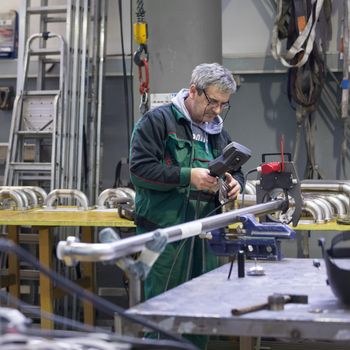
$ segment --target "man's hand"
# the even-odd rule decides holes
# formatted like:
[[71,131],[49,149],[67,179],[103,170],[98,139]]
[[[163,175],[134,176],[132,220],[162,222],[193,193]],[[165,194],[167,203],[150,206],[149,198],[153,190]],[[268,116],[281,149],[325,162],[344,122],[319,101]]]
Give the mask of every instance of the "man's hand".
[[216,192],[218,183],[218,179],[215,177],[209,175],[209,170],[204,168],[192,168],[191,171],[191,184],[195,186],[197,190],[208,190],[214,192]]
[[225,181],[228,186],[230,189],[227,195],[228,199],[232,200],[236,198],[237,198],[238,194],[240,193],[241,187],[238,181],[233,178],[231,174],[226,172],[225,175]]

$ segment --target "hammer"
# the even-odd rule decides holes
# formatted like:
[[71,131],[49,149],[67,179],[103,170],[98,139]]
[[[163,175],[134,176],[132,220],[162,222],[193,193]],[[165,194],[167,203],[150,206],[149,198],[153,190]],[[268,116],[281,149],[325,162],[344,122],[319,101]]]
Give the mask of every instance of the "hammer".
[[306,295],[282,294],[278,293],[274,293],[273,295],[268,296],[268,301],[265,303],[238,309],[232,309],[231,314],[235,316],[239,316],[244,314],[261,310],[265,309],[274,311],[278,311],[283,310],[286,303],[291,303],[308,304],[308,296]]

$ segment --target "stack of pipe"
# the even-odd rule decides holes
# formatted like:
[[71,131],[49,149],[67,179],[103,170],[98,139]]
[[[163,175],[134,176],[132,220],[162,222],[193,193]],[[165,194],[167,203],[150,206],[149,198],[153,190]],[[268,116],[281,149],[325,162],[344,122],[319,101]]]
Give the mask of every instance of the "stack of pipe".
[[[303,213],[300,222],[305,223],[325,223],[334,220],[340,219],[350,221],[350,181],[344,180],[301,180],[301,187],[303,203]],[[243,206],[247,206],[256,204],[255,188],[256,182],[255,180],[248,180],[243,194],[239,195],[238,199],[238,203]],[[290,197],[290,203],[293,207],[293,199]]]

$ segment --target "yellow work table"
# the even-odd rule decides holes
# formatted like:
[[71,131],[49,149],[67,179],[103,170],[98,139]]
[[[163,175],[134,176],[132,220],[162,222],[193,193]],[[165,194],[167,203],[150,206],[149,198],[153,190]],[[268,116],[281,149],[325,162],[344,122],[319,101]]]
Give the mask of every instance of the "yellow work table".
[[335,221],[337,220],[333,220],[328,222],[319,224],[308,224],[300,223],[295,227],[291,226],[294,230],[298,230],[299,231],[303,230],[308,231],[349,231],[350,229],[350,225],[343,224],[339,224]]
[[[51,269],[53,259],[53,241],[50,235],[50,227],[81,227],[81,241],[89,243],[93,242],[93,227],[122,227],[131,228],[135,227],[133,222],[119,217],[117,211],[112,209],[106,210],[82,210],[63,207],[56,209],[49,210],[39,209],[35,209],[23,211],[5,210],[0,210],[0,225],[7,226],[8,238],[18,244],[19,240],[20,226],[30,226],[38,233],[39,243],[39,260],[45,266]],[[40,306],[42,311],[53,313],[53,303],[55,298],[63,295],[61,291],[53,286],[52,281],[44,275],[40,274],[39,280],[40,292]],[[19,262],[15,255],[9,254],[8,263],[8,276],[2,278],[0,287],[8,287],[11,294],[19,299],[20,294]],[[84,277],[78,282],[81,286],[92,292],[95,292],[94,276],[95,272],[93,263],[81,263]],[[88,302],[84,302],[84,323],[94,325],[94,313],[93,306]],[[42,318],[41,323],[42,328],[47,328],[52,329],[54,325],[52,321]]]

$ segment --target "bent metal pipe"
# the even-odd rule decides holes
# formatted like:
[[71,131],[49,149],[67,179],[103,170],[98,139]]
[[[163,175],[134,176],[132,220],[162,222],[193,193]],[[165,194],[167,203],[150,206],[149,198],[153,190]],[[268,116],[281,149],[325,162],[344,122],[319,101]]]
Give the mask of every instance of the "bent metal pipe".
[[147,242],[152,241],[156,235],[166,235],[168,243],[174,242],[180,240],[198,235],[204,232],[209,232],[213,230],[227,226],[232,223],[237,221],[240,216],[249,214],[260,215],[269,213],[280,210],[284,207],[285,201],[281,199],[264,203],[223,213],[181,224],[130,237],[111,243],[80,243],[76,237],[68,237],[66,241],[59,241],[56,252],[59,259],[64,260],[67,265],[75,264],[73,260],[94,262],[101,261],[106,261],[123,257],[141,251]]

